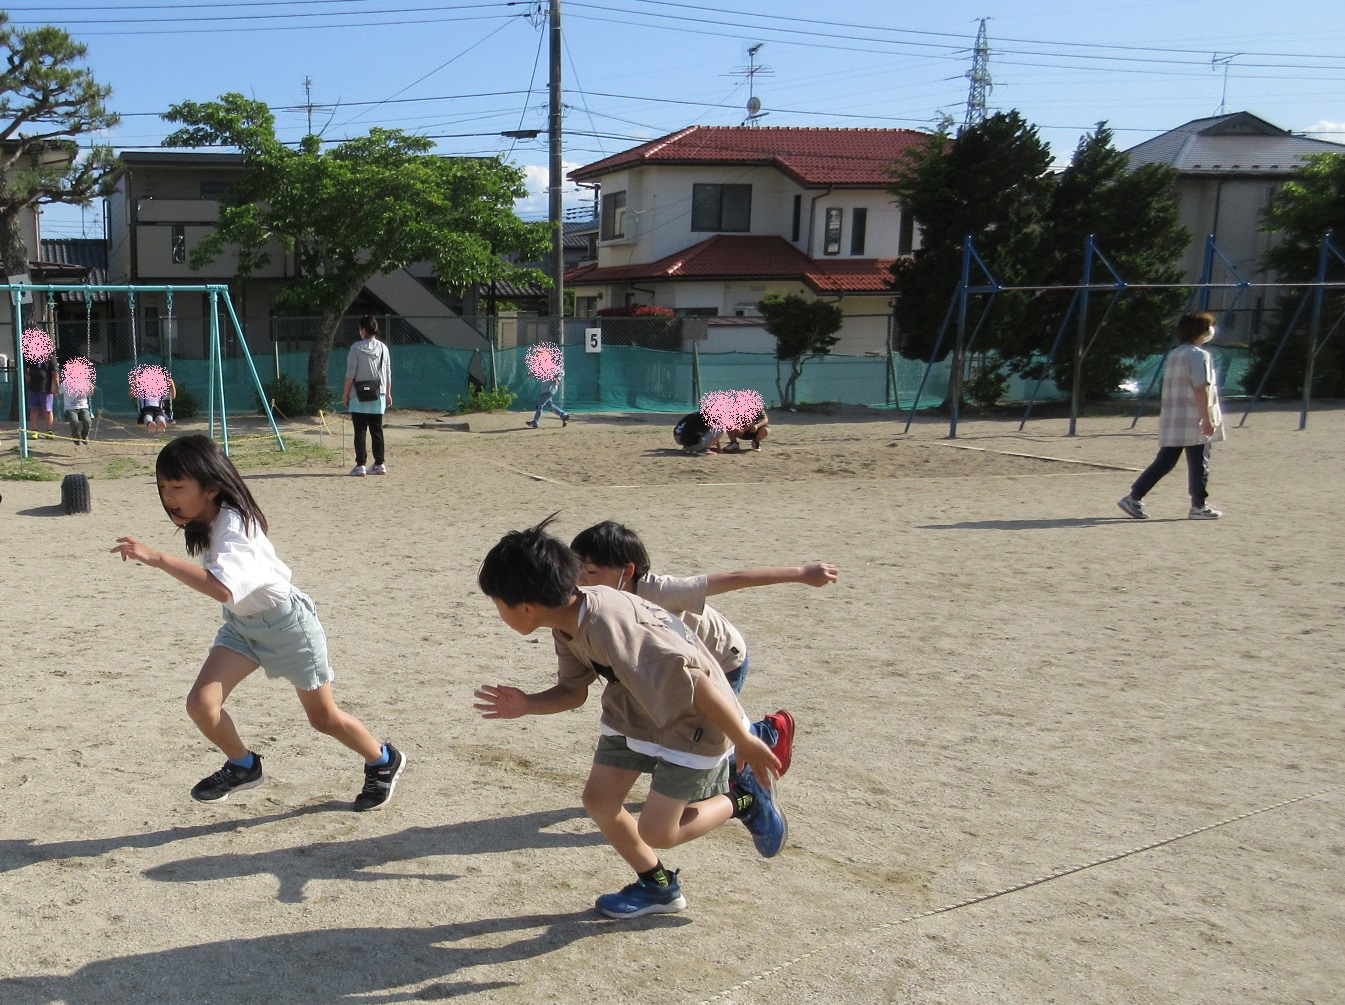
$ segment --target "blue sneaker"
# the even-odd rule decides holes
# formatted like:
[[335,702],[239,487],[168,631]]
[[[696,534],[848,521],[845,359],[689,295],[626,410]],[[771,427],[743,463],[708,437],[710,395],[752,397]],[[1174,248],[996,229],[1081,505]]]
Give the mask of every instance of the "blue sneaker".
[[747,765],[738,776],[738,784],[754,797],[753,806],[741,820],[753,836],[755,847],[762,856],[768,858],[778,855],[784,846],[787,836],[787,824],[784,816],[776,805],[771,793],[756,779],[751,767]]
[[599,912],[611,918],[622,919],[634,918],[653,913],[675,913],[686,908],[686,900],[682,895],[676,872],[670,875],[670,885],[665,887],[639,879],[616,893],[604,894],[598,898],[595,905]]

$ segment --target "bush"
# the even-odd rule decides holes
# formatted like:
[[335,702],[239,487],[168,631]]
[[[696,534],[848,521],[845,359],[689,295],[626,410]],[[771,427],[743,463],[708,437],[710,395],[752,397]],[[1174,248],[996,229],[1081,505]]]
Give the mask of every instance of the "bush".
[[[307,386],[283,374],[264,385],[265,392],[274,409],[286,418],[296,415],[309,414]],[[256,398],[256,406],[259,411],[265,411],[262,401]]]
[[172,404],[175,419],[191,420],[197,417],[201,410],[201,401],[194,393],[185,388],[179,388],[177,395]]
[[963,397],[969,403],[980,408],[991,409],[998,405],[1008,391],[1009,379],[991,362],[979,368],[976,373],[965,380],[963,387]]
[[504,385],[492,390],[472,385],[467,396],[457,395],[457,411],[461,413],[476,412],[494,412],[508,409],[519,396]]

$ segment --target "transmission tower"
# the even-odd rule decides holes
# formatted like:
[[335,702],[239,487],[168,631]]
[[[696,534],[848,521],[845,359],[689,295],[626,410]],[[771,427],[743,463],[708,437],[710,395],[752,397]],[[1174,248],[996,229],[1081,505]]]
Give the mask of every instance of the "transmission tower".
[[963,125],[963,129],[984,123],[986,117],[987,97],[993,86],[989,70],[989,51],[986,27],[987,18],[981,18],[973,54],[972,68],[965,75],[970,82],[965,118]]

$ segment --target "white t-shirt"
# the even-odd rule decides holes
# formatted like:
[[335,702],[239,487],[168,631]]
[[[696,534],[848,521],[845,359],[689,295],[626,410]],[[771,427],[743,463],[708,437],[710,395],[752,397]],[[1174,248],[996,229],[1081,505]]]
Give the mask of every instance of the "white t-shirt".
[[231,591],[231,599],[223,605],[237,615],[246,616],[267,610],[287,601],[291,591],[292,571],[279,560],[272,544],[258,525],[245,530],[242,514],[225,505],[211,524],[210,544],[202,557],[202,566]]

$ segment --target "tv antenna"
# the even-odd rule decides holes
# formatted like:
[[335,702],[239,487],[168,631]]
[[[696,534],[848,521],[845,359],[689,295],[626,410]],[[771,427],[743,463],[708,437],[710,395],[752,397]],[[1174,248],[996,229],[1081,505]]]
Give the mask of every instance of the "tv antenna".
[[1244,54],[1236,53],[1224,56],[1215,53],[1211,60],[1211,68],[1216,72],[1221,65],[1223,72],[1221,99],[1216,114],[1221,115],[1225,114],[1229,71],[1232,61]]
[[311,76],[305,76],[303,83],[305,94],[305,105],[307,113],[307,134],[311,135],[313,131],[313,120],[312,87],[313,82]]
[[731,75],[747,77],[749,86],[749,98],[746,105],[747,115],[741,124],[745,126],[755,125],[759,120],[769,113],[761,111],[761,101],[755,94],[755,80],[757,76],[774,76],[773,68],[758,64],[755,58],[765,43],[758,43],[748,48],[749,66],[738,71],[734,71]]

